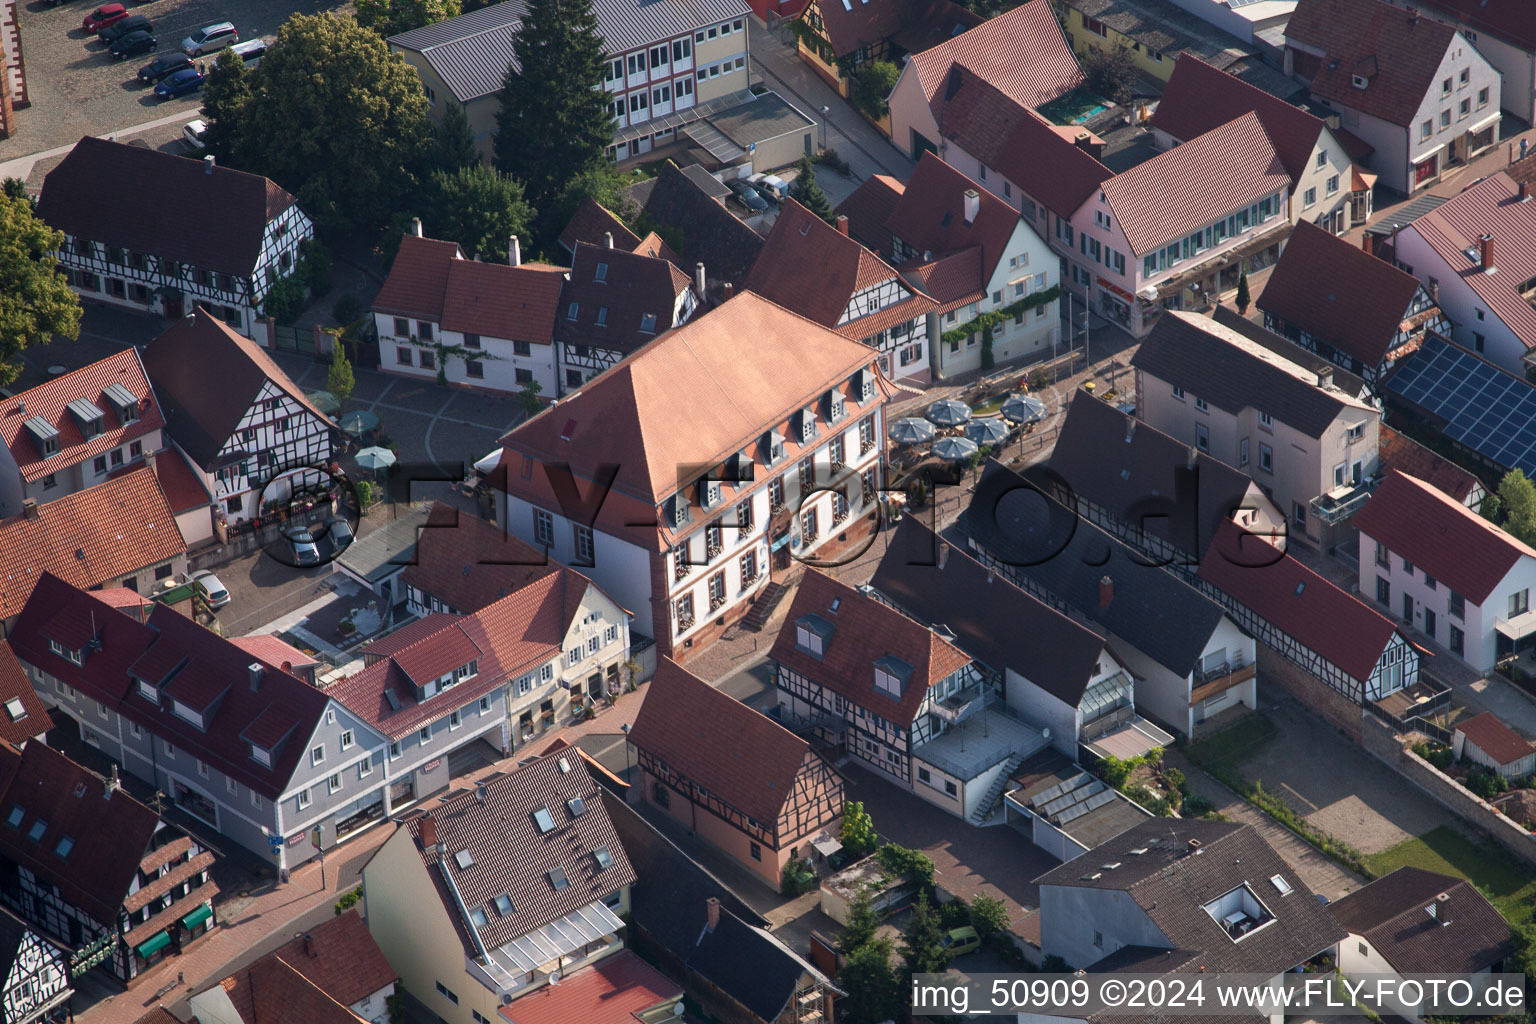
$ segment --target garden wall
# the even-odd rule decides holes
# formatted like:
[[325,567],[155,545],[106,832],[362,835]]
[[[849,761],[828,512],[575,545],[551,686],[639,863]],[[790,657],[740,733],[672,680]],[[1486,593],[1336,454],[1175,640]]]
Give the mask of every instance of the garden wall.
[[1536,839],[1521,826],[1496,810],[1493,806],[1417,755],[1411,748],[1411,739],[1400,734],[1392,727],[1368,717],[1361,724],[1361,743],[1368,751],[1392,767],[1428,795],[1468,822],[1483,830],[1508,851],[1529,865],[1536,867]]
[[1303,704],[1308,709],[1321,716],[1356,742],[1361,742],[1362,719],[1364,712],[1362,708],[1268,646],[1260,643],[1256,646],[1257,677],[1261,692],[1256,696],[1261,706],[1265,699],[1262,689],[1272,685],[1284,690]]

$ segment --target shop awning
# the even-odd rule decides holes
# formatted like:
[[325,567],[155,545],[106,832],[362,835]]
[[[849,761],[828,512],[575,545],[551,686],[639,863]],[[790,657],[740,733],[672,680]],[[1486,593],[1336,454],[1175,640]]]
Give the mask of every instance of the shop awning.
[[163,931],[136,947],[136,952],[140,957],[147,958],[170,944],[170,937],[168,932]]
[[205,903],[182,918],[181,923],[184,927],[190,930],[202,924],[212,916],[211,906]]

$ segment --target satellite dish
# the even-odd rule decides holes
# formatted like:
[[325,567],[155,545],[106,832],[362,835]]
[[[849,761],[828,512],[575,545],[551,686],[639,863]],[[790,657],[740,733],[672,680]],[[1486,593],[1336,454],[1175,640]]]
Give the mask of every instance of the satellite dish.
[[675,1016],[682,1017],[685,1011],[684,1003],[678,1001],[673,1008],[673,1012]]

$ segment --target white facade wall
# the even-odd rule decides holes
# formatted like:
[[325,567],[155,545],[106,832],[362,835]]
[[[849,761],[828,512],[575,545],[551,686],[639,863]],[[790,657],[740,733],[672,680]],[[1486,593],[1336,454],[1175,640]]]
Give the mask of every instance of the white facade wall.
[[[443,331],[436,321],[423,321],[375,312],[373,316],[379,341],[380,369],[436,383],[441,359],[443,373],[448,383],[515,394],[522,391],[529,379],[539,384],[541,395],[552,397],[558,393],[555,346],[552,341],[545,343],[523,343],[482,335],[478,338],[485,358],[475,360],[480,376],[471,375],[468,357],[443,353],[442,348],[466,348],[463,332]],[[422,325],[427,325],[434,343],[412,342],[411,338],[425,338]],[[396,330],[403,321],[410,333],[402,337]]]
[[110,475],[127,467],[142,463],[144,454],[160,451],[164,446],[162,430],[157,428],[139,437],[70,466],[59,468],[48,476],[23,484],[23,496],[33,498],[41,504],[75,493],[105,481]]
[[204,477],[215,500],[229,522],[237,522],[259,514],[259,502],[281,498],[276,488],[265,491],[262,487],[282,470],[307,466],[321,466],[330,461],[332,453],[329,427],[275,384],[268,380],[219,453],[220,462],[241,452],[253,453],[241,463],[228,466]]
[[[1524,378],[1525,370],[1523,359],[1527,352],[1526,344],[1513,329],[1498,317],[1472,288],[1463,274],[1472,269],[1469,261],[1459,260],[1456,267],[1450,266],[1413,226],[1409,225],[1398,232],[1394,260],[1427,286],[1432,278],[1438,286],[1438,304],[1452,323],[1451,336],[1453,341],[1467,349],[1481,354],[1500,367]],[[1496,251],[1494,261],[1497,266],[1498,256]]]
[[[605,87],[613,98],[610,108],[617,130],[623,131],[715,98],[748,89],[749,76],[747,16],[702,27],[619,54],[609,53]],[[611,147],[610,152],[620,161],[674,141],[674,129],[662,129],[651,135]]]
[[891,140],[898,149],[914,159],[920,158],[923,141],[931,148],[939,147],[941,136],[915,67],[909,61],[903,66],[898,80],[887,101],[890,113]]

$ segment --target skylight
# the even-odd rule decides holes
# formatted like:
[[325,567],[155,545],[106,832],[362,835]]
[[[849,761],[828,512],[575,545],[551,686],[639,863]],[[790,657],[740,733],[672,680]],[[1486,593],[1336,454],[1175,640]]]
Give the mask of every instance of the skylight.
[[510,916],[514,911],[513,905],[508,895],[502,894],[495,897],[492,902],[497,912],[501,916]]
[[553,816],[547,807],[541,807],[533,813],[533,820],[541,833],[547,833],[551,831],[555,828],[555,824]]
[[570,886],[569,880],[563,868],[555,867],[548,872],[549,879],[554,889],[559,891]]
[[1282,896],[1287,895],[1291,892],[1293,887],[1290,884],[1282,875],[1276,874],[1269,879]]
[[567,802],[568,811],[573,818],[581,816],[584,812],[585,808],[584,802],[581,797],[575,797]]
[[27,713],[20,698],[13,698],[5,702],[5,708],[12,721],[18,721],[26,717]]
[[56,847],[55,853],[62,859],[67,859],[75,844],[74,838],[65,834],[60,839]]
[[455,861],[459,869],[463,870],[473,866],[475,862],[471,853],[468,849],[464,849],[455,854]]
[[24,818],[25,814],[24,808],[19,804],[15,804],[11,810],[7,818],[7,823],[10,827],[17,828]]
[[470,911],[470,919],[473,925],[477,928],[484,927],[488,922],[488,918],[484,910],[478,907]]
[[608,848],[602,847],[593,851],[593,855],[598,865],[599,870],[605,870],[613,864],[613,859]]
[[28,838],[34,841],[39,841],[47,830],[48,824],[45,819],[38,818],[27,832]]

